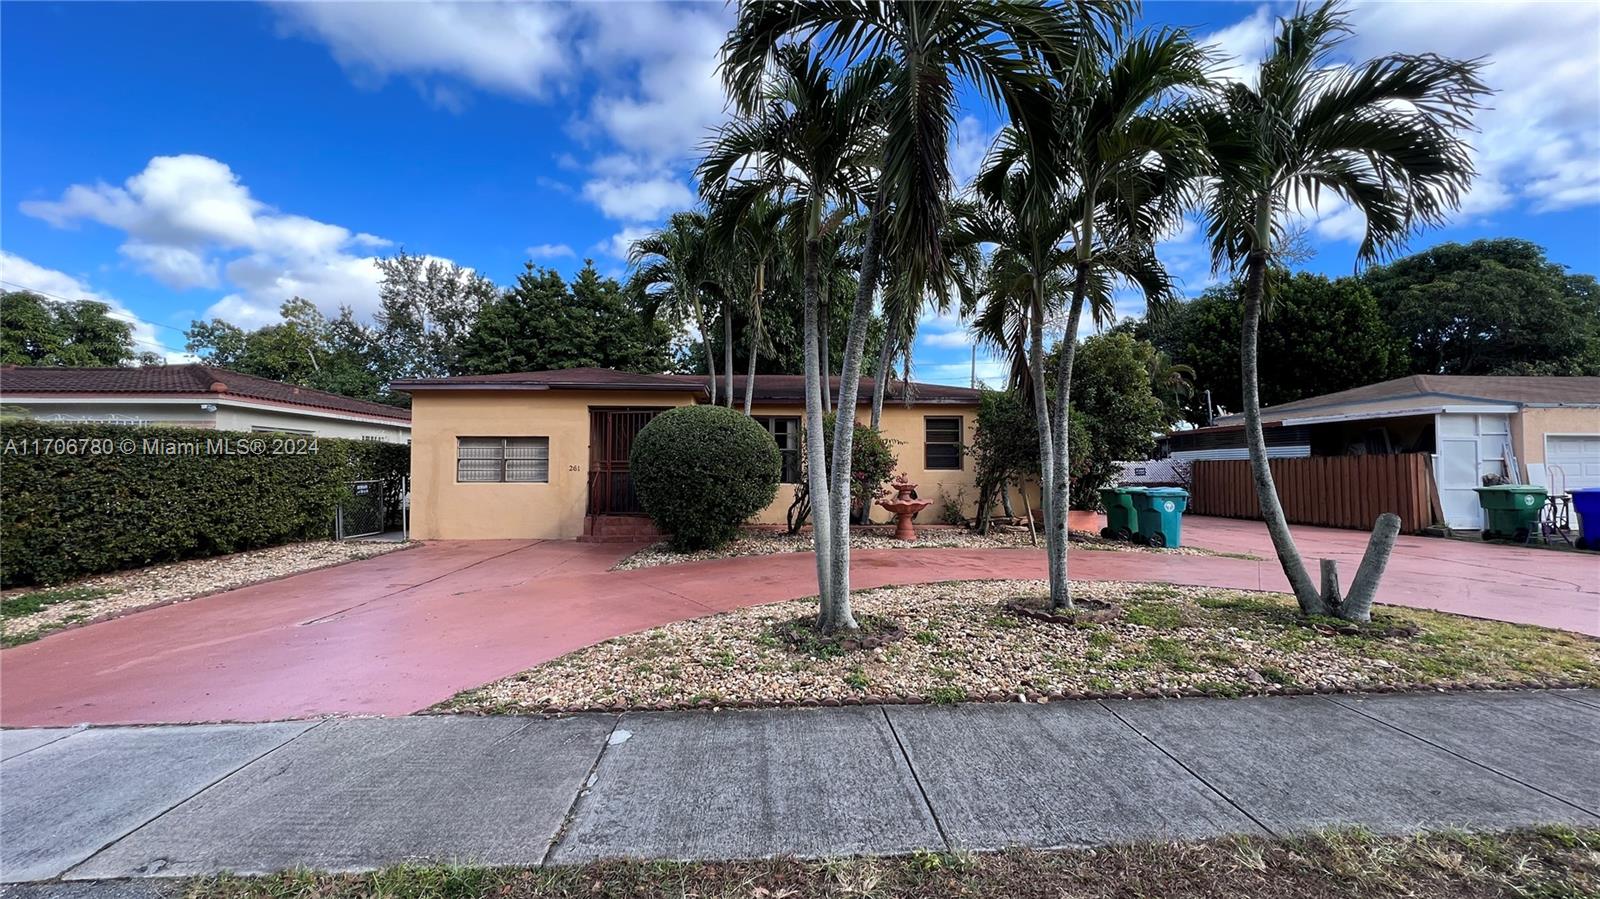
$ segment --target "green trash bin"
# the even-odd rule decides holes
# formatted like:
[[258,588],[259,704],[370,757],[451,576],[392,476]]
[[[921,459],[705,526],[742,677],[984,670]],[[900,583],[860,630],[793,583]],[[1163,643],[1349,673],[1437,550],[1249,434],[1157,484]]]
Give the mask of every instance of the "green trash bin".
[[1475,488],[1484,514],[1483,540],[1507,539],[1525,543],[1529,536],[1538,532],[1538,525],[1547,494],[1545,488],[1531,485],[1500,485]]
[[1133,487],[1112,487],[1099,489],[1101,500],[1106,512],[1107,526],[1102,529],[1101,536],[1107,539],[1115,539],[1130,540],[1138,529],[1137,513],[1132,500],[1132,494],[1144,492],[1145,488]]
[[1181,517],[1186,508],[1189,495],[1185,489],[1173,487],[1157,487],[1144,490],[1130,497],[1137,512],[1138,534],[1136,542],[1158,547],[1177,547],[1181,545]]

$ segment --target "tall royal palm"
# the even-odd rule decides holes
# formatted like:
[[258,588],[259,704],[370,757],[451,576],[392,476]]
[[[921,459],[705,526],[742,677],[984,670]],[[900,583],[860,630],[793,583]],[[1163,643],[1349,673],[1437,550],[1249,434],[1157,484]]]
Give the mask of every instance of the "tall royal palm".
[[[748,114],[725,125],[709,140],[697,175],[703,184],[724,185],[730,206],[749,205],[768,191],[793,197],[802,205],[802,278],[807,474],[819,583],[819,627],[825,630],[856,628],[848,596],[830,590],[833,542],[829,469],[824,440],[823,385],[819,355],[819,314],[824,244],[843,220],[837,204],[853,205],[861,168],[881,156],[878,121],[884,74],[883,63],[868,59],[838,77],[803,45],[774,46],[770,67],[758,66],[757,79],[742,103]],[[842,503],[848,511],[848,477]]]
[[715,404],[717,395],[716,366],[705,311],[704,294],[713,277],[708,252],[706,215],[696,211],[684,211],[673,214],[667,225],[634,242],[629,250],[629,263],[636,268],[632,279],[649,297],[651,310],[665,309],[678,319],[692,318],[701,335],[706,361],[711,400]]
[[712,189],[707,191],[712,210],[709,233],[715,253],[727,261],[729,287],[743,291],[747,354],[747,377],[744,384],[743,411],[749,416],[753,402],[753,386],[759,357],[767,342],[763,318],[763,298],[781,263],[784,250],[784,223],[792,205],[781,202],[769,191],[760,189],[744,203],[723,202],[734,198],[727,193]]
[[[1050,72],[1065,69],[1079,55],[1099,48],[1106,30],[1119,30],[1132,15],[1131,3],[1050,5],[1038,0],[997,0],[985,3],[927,0],[805,2],[801,0],[767,0],[741,4],[736,25],[723,46],[725,82],[738,106],[749,109],[758,99],[766,61],[781,47],[798,36],[815,42],[818,55],[827,60],[879,62],[888,66],[883,117],[885,137],[876,183],[864,201],[868,218],[855,299],[841,367],[833,450],[830,582],[824,592],[847,600],[849,588],[849,464],[863,348],[878,281],[879,249],[884,210],[894,208],[889,238],[898,253],[897,266],[914,283],[937,282],[944,277],[939,243],[951,186],[948,152],[960,82],[967,81],[1007,113],[1025,134],[1042,135],[1051,117]],[[853,619],[822,622],[823,627],[854,627]]]
[[[1057,103],[1053,139],[1043,143],[1012,131],[1002,132],[976,184],[976,193],[998,207],[1020,232],[1010,240],[1015,265],[1033,280],[1026,292],[1029,312],[1027,356],[1041,452],[1041,506],[1044,513],[1051,603],[1057,609],[1072,607],[1067,567],[1067,511],[1070,493],[1068,413],[1078,328],[1087,301],[1100,319],[1111,313],[1111,291],[1119,284],[1131,285],[1156,305],[1175,293],[1154,253],[1154,242],[1178,222],[1204,162],[1204,140],[1188,100],[1206,84],[1207,55],[1181,31],[1161,31],[1118,42],[1106,55],[1081,57],[1068,72]],[[1071,285],[1061,321],[1063,332],[1052,401],[1046,391],[1044,332],[1051,307],[1049,281],[1059,275]]]
[[1366,224],[1357,259],[1369,263],[1400,247],[1417,227],[1443,223],[1469,186],[1474,170],[1463,136],[1488,89],[1477,75],[1482,64],[1430,55],[1391,55],[1339,66],[1332,56],[1349,29],[1340,7],[1330,2],[1281,21],[1277,37],[1251,83],[1229,83],[1204,114],[1215,167],[1206,198],[1207,227],[1216,268],[1242,271],[1245,286],[1241,347],[1244,416],[1249,457],[1262,514],[1282,566],[1303,612],[1365,620],[1399,526],[1396,515],[1380,515],[1367,551],[1345,597],[1339,595],[1336,570],[1325,560],[1322,592],[1314,586],[1290,534],[1269,467],[1260,416],[1257,339],[1267,270],[1288,212],[1314,207],[1326,192],[1362,213]]

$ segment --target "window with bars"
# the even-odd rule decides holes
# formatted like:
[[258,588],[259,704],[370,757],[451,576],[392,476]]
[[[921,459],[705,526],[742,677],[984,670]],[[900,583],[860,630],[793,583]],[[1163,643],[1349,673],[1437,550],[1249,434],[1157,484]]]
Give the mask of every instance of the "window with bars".
[[959,417],[930,417],[925,417],[925,470],[960,470],[962,466],[962,447],[963,419]]
[[800,482],[801,476],[800,472],[801,430],[799,417],[771,416],[758,416],[754,419],[764,426],[773,437],[779,448],[782,461],[780,479],[780,483],[796,484]]
[[506,482],[526,482],[547,483],[549,479],[549,437],[458,437],[457,481],[465,483]]

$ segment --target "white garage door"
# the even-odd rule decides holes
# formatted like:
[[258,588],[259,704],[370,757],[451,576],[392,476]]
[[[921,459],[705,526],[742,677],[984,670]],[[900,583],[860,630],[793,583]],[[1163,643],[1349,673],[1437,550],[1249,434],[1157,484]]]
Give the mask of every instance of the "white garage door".
[[1600,487],[1600,434],[1590,435],[1546,435],[1546,467],[1559,466],[1565,476],[1565,485],[1568,490],[1580,487]]

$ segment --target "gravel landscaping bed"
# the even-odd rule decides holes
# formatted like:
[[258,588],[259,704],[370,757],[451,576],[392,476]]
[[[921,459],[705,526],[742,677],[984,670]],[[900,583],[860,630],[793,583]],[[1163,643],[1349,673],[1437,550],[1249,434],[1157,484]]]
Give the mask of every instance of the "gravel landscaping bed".
[[1071,698],[1136,695],[1219,695],[1580,684],[1600,687],[1600,640],[1570,633],[1398,607],[1382,607],[1371,628],[1352,635],[1327,622],[1304,623],[1289,596],[1179,586],[1097,582],[1074,583],[1075,597],[1115,604],[1121,613],[1103,620],[1066,624],[1041,621],[1003,610],[1009,600],[1045,593],[1043,581],[990,581],[894,587],[861,592],[855,596],[855,614],[900,623],[907,636],[888,645],[799,650],[780,637],[783,623],[816,612],[814,599],[778,603],[682,622],[607,641],[443,702],[437,711],[489,713],[548,713],[595,709]]
[[56,630],[142,608],[191,599],[297,573],[372,557],[416,545],[412,543],[313,541],[161,565],[89,578],[59,587],[7,591],[0,594],[0,620],[4,623],[3,646],[12,646],[32,641]]
[[[611,570],[627,570],[724,558],[813,551],[815,543],[808,532],[800,535],[776,534],[746,534],[717,549],[685,553],[674,552],[666,543],[653,544],[619,561]],[[997,527],[988,536],[960,528],[930,528],[920,532],[916,541],[901,541],[885,534],[852,534],[851,545],[857,549],[979,548],[1033,547],[1027,528]],[[1229,555],[1242,558],[1255,558],[1245,555],[1218,553],[1194,547],[1160,549],[1119,541],[1109,541],[1088,532],[1072,531],[1069,538],[1075,548],[1187,555]],[[1041,533],[1037,547],[1042,548],[1044,539]]]

